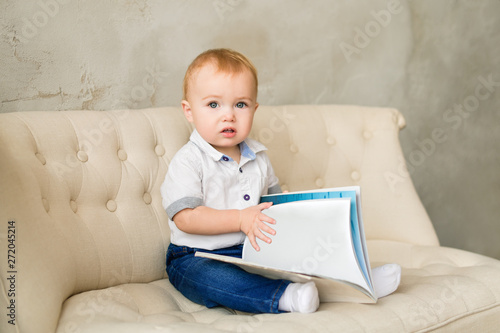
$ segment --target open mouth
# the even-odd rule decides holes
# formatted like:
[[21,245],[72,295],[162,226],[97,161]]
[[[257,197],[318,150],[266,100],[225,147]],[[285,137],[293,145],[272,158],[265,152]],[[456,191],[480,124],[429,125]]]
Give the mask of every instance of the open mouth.
[[223,129],[221,133],[226,137],[233,137],[236,133],[236,131],[232,128],[227,128]]

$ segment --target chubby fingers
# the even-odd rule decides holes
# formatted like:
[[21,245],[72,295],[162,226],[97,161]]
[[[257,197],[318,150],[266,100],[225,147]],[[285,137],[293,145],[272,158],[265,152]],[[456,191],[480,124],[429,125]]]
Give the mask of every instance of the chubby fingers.
[[[276,224],[276,221],[273,219],[266,216],[266,218],[269,220],[261,220],[258,227],[260,231],[262,231],[266,232],[266,233],[274,236],[276,233],[276,231],[271,227],[267,224],[268,223],[272,224]],[[268,222],[266,223],[264,222]]]
[[[269,244],[272,242],[271,238],[267,236],[258,228],[257,227],[252,235],[248,235],[250,242],[256,251],[260,251],[260,248],[256,240],[257,238]],[[275,234],[275,231],[263,224],[265,226]]]
[[270,217],[264,214],[260,214],[259,218],[260,220],[257,224],[254,233],[255,237],[260,239],[265,242],[269,244],[272,242],[272,239],[265,234],[264,233],[264,232],[268,234],[273,236],[276,235],[276,231],[267,224],[276,224],[276,221]]
[[271,239],[263,234],[262,231],[274,236],[277,232],[267,224],[276,224],[276,221],[272,218],[265,214],[261,213],[259,217],[260,222],[258,224],[258,228],[262,237],[258,237],[268,243],[272,242],[271,241]]
[[255,236],[251,235],[253,236],[248,235],[248,238],[252,246],[256,251],[260,251],[260,248],[257,243],[256,240]]
[[263,231],[271,235],[275,235],[276,232],[273,229],[268,226],[264,224],[262,227],[256,230],[255,235],[258,238],[269,244],[272,242],[271,238],[264,234]]
[[261,211],[265,209],[267,209],[273,205],[273,203],[271,202],[265,202],[261,203],[257,206],[259,207]]
[[[260,248],[256,240],[259,239],[269,244],[272,242],[272,239],[265,234],[263,233],[265,232],[270,235],[275,235],[276,233],[277,232],[265,223],[261,221],[258,226],[255,227],[253,232],[251,234],[247,235],[252,246],[256,251],[260,251]],[[273,221],[275,224],[274,220]]]
[[276,221],[272,218],[265,214],[261,212],[258,217],[258,219],[262,222],[264,222],[272,224],[276,224]]

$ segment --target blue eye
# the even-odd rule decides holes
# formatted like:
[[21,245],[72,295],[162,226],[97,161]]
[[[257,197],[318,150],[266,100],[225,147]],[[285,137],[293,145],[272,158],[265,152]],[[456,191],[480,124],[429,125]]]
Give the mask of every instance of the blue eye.
[[211,108],[217,108],[218,104],[219,103],[213,102],[211,102],[207,105]]
[[242,102],[238,102],[236,105],[237,108],[244,108],[246,105],[246,103]]

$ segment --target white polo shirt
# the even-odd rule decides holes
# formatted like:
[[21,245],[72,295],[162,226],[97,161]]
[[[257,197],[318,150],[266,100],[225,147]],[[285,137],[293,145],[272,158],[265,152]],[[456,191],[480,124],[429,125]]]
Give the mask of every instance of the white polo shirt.
[[161,187],[162,203],[169,218],[169,225],[171,232],[171,244],[211,250],[242,244],[246,235],[242,232],[229,233],[217,235],[205,235],[189,234],[178,229],[172,219],[180,211],[187,208],[195,208],[201,205],[216,209],[242,209],[258,204],[261,195],[282,192],[266,152],[266,147],[255,140],[247,139],[240,144],[241,159],[239,164],[229,157],[219,152],[203,139],[195,129],[190,137],[190,141],[179,150],[169,164],[167,175]]

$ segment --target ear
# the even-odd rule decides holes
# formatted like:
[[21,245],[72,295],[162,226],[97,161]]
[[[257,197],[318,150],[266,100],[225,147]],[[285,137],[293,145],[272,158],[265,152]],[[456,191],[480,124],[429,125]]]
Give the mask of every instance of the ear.
[[191,109],[189,102],[186,100],[182,100],[181,104],[184,114],[186,118],[189,122],[193,122],[192,110]]
[[254,114],[256,112],[259,105],[257,102],[255,105]]

